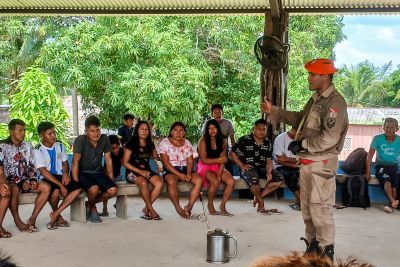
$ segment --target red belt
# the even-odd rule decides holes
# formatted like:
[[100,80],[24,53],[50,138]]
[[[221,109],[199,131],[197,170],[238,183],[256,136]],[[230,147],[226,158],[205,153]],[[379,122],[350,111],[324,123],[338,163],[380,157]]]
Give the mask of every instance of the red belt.
[[[308,165],[312,163],[316,162],[318,161],[315,161],[307,159],[300,159],[299,162],[304,165]],[[328,160],[322,160],[323,163],[326,164],[328,163]]]
[[299,162],[303,165],[308,165],[312,163],[317,162],[312,160],[306,159],[300,159]]

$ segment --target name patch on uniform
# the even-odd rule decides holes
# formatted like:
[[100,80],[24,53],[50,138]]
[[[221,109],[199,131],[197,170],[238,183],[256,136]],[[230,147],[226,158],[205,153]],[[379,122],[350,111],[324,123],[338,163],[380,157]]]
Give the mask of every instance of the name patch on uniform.
[[338,116],[338,112],[339,112],[337,108],[335,108],[331,107],[329,110],[329,112],[328,117],[331,118],[336,118]]

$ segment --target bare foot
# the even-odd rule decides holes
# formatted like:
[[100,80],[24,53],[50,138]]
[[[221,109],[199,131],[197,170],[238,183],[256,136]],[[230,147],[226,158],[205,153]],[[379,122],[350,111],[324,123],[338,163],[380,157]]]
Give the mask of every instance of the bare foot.
[[153,210],[149,212],[149,215],[153,218],[159,218],[160,217],[156,211],[154,210]]
[[16,222],[16,225],[17,227],[20,232],[23,232],[32,233],[32,231],[29,225],[22,222],[21,222],[17,224]]
[[177,213],[182,217],[186,219],[190,218],[190,214],[186,213],[187,212],[183,209],[181,208],[177,210]]
[[257,199],[254,197],[252,203],[253,207],[256,207],[258,203]]
[[33,220],[31,218],[27,220],[27,224],[30,231],[33,232],[38,232],[38,229],[35,225],[35,221],[31,221]]
[[395,209],[397,209],[397,208],[399,204],[399,200],[395,200],[391,202],[391,207]]
[[189,206],[184,206],[184,211],[187,216],[187,218],[190,218],[191,214],[191,208],[187,207]]
[[2,227],[0,227],[0,238],[8,238],[12,237],[12,234],[6,230]]
[[55,225],[57,220],[57,217],[54,216],[54,212],[52,212],[49,214],[50,218],[50,222],[48,222],[52,225]]
[[148,216],[149,214],[149,212],[147,208],[148,207],[144,207],[142,210],[143,214]]

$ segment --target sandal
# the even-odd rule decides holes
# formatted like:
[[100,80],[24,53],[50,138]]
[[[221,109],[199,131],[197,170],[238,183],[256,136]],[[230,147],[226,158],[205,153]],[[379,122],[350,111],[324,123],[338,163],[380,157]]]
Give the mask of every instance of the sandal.
[[392,213],[393,212],[392,208],[388,206],[384,206],[383,208],[383,212],[384,211],[388,213]]
[[70,225],[67,221],[63,220],[65,221],[60,221],[55,223],[55,226],[62,227],[70,227]]
[[161,220],[163,219],[159,216],[151,217],[150,215],[151,220]]
[[0,232],[0,238],[11,238],[12,236],[13,235],[9,232],[7,231],[4,231]]
[[284,213],[280,211],[278,211],[280,210],[273,208],[275,209],[269,209],[269,213],[270,211],[272,215],[273,214],[280,215]]
[[149,215],[141,215],[140,218],[146,220],[152,220],[153,218]]
[[31,233],[35,232],[39,232],[38,228],[34,225],[30,224],[28,220],[27,222],[28,228],[30,232]]
[[230,217],[235,216],[233,214],[227,211],[220,211],[219,214],[221,216],[226,216]]
[[51,224],[50,222],[46,224],[47,229],[50,230],[56,230],[57,228],[58,227],[54,224]]
[[271,215],[272,214],[269,210],[262,208],[264,209],[257,210],[257,212],[263,215]]

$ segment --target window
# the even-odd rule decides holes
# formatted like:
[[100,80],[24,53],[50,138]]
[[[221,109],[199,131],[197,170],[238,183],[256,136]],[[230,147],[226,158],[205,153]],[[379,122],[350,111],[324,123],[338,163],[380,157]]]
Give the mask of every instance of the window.
[[343,148],[344,151],[351,151],[352,149],[352,137],[345,137]]

